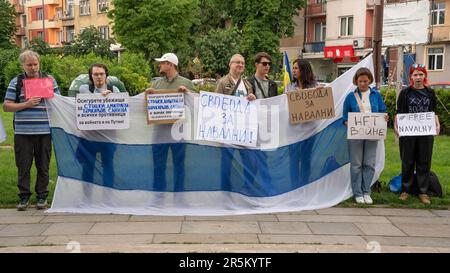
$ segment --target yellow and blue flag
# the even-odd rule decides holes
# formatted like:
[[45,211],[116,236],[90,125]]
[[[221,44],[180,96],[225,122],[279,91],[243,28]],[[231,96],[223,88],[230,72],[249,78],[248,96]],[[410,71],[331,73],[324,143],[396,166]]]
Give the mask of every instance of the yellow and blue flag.
[[287,52],[285,50],[284,55],[284,88],[286,93],[288,87],[292,80],[292,76],[291,71],[289,59]]

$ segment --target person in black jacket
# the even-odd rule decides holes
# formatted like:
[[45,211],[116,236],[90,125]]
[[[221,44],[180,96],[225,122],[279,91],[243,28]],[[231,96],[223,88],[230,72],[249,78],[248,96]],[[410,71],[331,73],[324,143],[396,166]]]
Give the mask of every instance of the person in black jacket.
[[[400,200],[407,200],[412,191],[414,180],[414,169],[416,169],[417,185],[420,201],[425,204],[431,204],[430,200],[427,194],[430,182],[429,181],[432,158],[432,154],[434,138],[431,134],[426,136],[403,136],[399,138],[400,154],[402,162],[402,192],[400,196]],[[409,69],[410,86],[402,90],[399,95],[397,102],[397,114],[408,113],[436,112],[436,96],[434,91],[428,87],[427,72],[425,65],[413,64]],[[436,128],[436,134],[439,135],[440,127],[438,116],[435,116]],[[397,119],[395,119],[394,129],[397,136],[399,136],[397,123]]]
[[254,75],[248,80],[251,84],[255,95],[257,99],[259,99],[277,96],[278,91],[278,87],[276,83],[268,78],[268,74],[270,70],[272,63],[272,59],[270,55],[264,52],[260,52],[255,55],[255,61],[256,71]]

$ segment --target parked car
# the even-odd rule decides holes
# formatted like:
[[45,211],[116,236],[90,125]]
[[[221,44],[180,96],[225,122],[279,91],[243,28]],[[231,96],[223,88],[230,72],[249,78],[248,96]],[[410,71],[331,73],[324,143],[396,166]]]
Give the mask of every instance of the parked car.
[[436,83],[431,83],[430,86],[432,89],[445,89],[450,90],[450,82],[434,82]]

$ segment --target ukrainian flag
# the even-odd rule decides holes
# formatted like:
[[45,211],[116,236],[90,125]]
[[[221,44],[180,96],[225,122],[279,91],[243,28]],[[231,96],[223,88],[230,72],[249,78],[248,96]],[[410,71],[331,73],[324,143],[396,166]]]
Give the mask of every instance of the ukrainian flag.
[[292,80],[292,76],[291,71],[289,59],[287,52],[285,50],[284,55],[284,89],[286,93],[288,87]]

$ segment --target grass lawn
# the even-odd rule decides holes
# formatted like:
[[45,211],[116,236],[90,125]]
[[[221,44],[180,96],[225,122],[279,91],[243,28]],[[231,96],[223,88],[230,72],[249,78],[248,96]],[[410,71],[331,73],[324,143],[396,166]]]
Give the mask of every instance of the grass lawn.
[[[423,208],[446,209],[450,207],[450,136],[440,136],[435,138],[433,154],[432,170],[437,174],[443,187],[444,194],[443,198],[431,198],[432,206],[425,206],[419,202],[418,198],[414,197],[405,202],[398,199],[398,195],[390,192],[388,187],[388,183],[391,178],[399,174],[401,170],[401,162],[399,156],[398,140],[396,141],[392,130],[390,130],[385,144],[386,150],[386,160],[385,167],[381,175],[380,179],[383,185],[381,193],[373,193],[372,196],[375,204],[393,207]],[[17,170],[14,159],[13,142],[12,113],[6,113],[0,110],[1,117],[7,133],[7,140],[0,144],[0,207],[14,207],[18,201],[17,176]],[[52,201],[54,189],[56,184],[57,172],[55,157],[53,154],[51,162],[50,169],[49,201]],[[338,205],[342,207],[365,207],[368,205],[357,205],[351,198]],[[36,175],[35,169],[33,165],[31,174],[32,180],[32,192],[34,192],[34,183]],[[0,109],[2,109],[2,105],[0,103]]]

